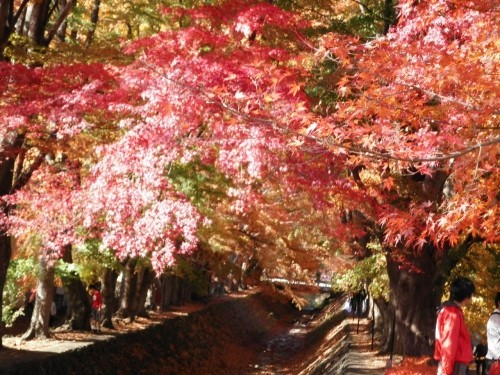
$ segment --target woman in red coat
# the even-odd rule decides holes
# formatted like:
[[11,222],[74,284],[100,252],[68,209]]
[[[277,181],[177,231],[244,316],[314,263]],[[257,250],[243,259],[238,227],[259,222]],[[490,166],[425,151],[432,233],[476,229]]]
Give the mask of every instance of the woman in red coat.
[[462,277],[458,277],[451,285],[450,290],[450,300],[446,302],[439,308],[438,313],[436,327],[435,347],[434,358],[439,361],[437,375],[466,375],[468,365],[473,359],[472,343],[469,332],[464,319],[462,308],[469,304],[475,291],[474,285],[470,279]]

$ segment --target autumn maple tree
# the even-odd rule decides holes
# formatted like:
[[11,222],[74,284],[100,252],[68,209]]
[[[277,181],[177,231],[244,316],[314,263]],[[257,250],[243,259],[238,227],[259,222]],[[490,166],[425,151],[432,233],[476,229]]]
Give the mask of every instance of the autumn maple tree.
[[[495,172],[498,139],[495,130],[497,84],[494,79],[494,5],[486,2],[471,7],[464,3],[447,4],[437,1],[425,4],[399,3],[399,22],[386,36],[367,42],[348,36],[330,34],[323,37],[313,54],[300,45],[299,20],[267,4],[227,8],[205,7],[181,12],[191,18],[192,26],[136,41],[127,50],[142,55],[130,68],[129,74],[141,74],[144,97],[150,100],[141,109],[155,108],[154,116],[176,121],[176,140],[183,142],[183,158],[188,160],[194,155],[210,160],[235,181],[235,208],[243,213],[262,199],[262,189],[273,175],[275,184],[287,186],[288,192],[303,191],[315,197],[318,209],[330,208],[330,223],[347,248],[369,256],[366,240],[379,242],[386,256],[391,287],[391,305],[395,312],[398,333],[406,353],[416,354],[428,352],[432,340],[435,308],[441,298],[443,284],[457,257],[464,256],[474,242],[497,242],[496,188],[499,179]],[[332,61],[335,66],[331,89],[338,91],[338,100],[322,112],[312,112],[302,89],[307,79],[307,65],[315,59]],[[288,49],[277,48],[274,42],[289,40]],[[470,27],[475,21],[485,26],[480,29]],[[349,224],[347,236],[339,233]]]
[[[51,253],[58,252],[67,244],[73,230],[68,220],[60,221],[53,217],[43,215],[44,210],[36,210],[37,202],[54,207],[67,208],[74,206],[72,202],[64,205],[70,198],[61,199],[74,177],[74,170],[78,163],[76,159],[57,161],[58,157],[66,155],[73,149],[79,147],[79,143],[72,143],[76,136],[92,129],[98,131],[113,122],[112,117],[100,111],[121,94],[119,88],[114,85],[113,75],[101,66],[93,65],[77,65],[31,69],[19,64],[4,63],[0,63],[0,108],[2,115],[2,126],[0,130],[2,229],[0,240],[0,284],[3,288],[12,250],[11,233],[22,231],[23,222],[26,230],[45,229],[40,233],[44,238],[44,248]],[[23,191],[34,175],[39,183],[36,187]],[[66,178],[39,178],[45,174],[49,176],[68,175],[69,182],[64,183]],[[25,208],[23,215],[14,216],[14,208],[18,210]],[[19,202],[17,194],[24,191]],[[25,202],[31,200],[33,206]],[[12,213],[16,220],[11,220]]]
[[[443,281],[459,259],[465,255],[474,242],[498,242],[497,174],[496,169],[499,139],[496,126],[498,85],[494,78],[495,71],[493,35],[497,27],[494,21],[495,6],[488,2],[476,3],[471,8],[467,2],[448,3],[436,1],[415,5],[410,2],[399,3],[400,16],[397,26],[384,38],[360,45],[351,40],[339,42],[337,38],[329,36],[324,39],[324,49],[318,52],[336,60],[345,72],[337,82],[338,90],[346,98],[338,103],[334,114],[319,138],[349,155],[348,162],[358,189],[376,202],[369,210],[352,207],[362,215],[362,225],[376,235],[386,251],[391,289],[391,302],[396,312],[397,329],[406,353],[424,353],[433,339],[434,309],[441,297]],[[473,27],[479,21],[481,28]]]

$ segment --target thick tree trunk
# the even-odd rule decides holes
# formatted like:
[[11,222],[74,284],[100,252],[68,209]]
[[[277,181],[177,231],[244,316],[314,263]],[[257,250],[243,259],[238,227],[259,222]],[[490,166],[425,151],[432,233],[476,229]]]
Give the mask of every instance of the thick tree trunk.
[[181,305],[185,305],[185,304],[190,302],[191,300],[191,283],[189,279],[187,278],[180,278],[179,281],[179,292],[178,290],[179,296],[179,304]]
[[[396,323],[396,331],[398,340],[402,347],[397,351],[402,351],[407,355],[413,355],[417,356],[431,354],[433,349],[436,308],[440,302],[444,280],[442,276],[442,269],[436,260],[436,251],[431,247],[427,246],[417,254],[413,253],[407,254],[407,259],[410,263],[404,264],[388,256],[387,267],[390,281],[391,297],[391,303],[395,311]],[[408,264],[411,264],[412,269],[407,268]]]
[[[75,271],[72,271],[68,277],[63,278],[63,284],[68,293],[68,308],[66,318],[66,324],[70,330],[83,330],[90,331],[90,323],[91,307],[89,297],[79,276]],[[72,258],[71,249],[67,249],[64,253],[63,260],[67,263],[73,263]]]
[[148,267],[142,267],[140,275],[140,279],[138,276],[137,288],[136,293],[136,297],[135,302],[136,300],[135,312],[137,316],[147,316],[145,305],[146,304],[147,294],[153,278],[153,273]]
[[135,272],[135,268],[137,261],[134,259],[128,259],[125,264],[125,265],[122,283],[123,293],[121,293],[120,305],[119,309],[116,314],[117,317],[122,318],[127,318],[133,321],[135,317],[134,300],[136,294],[137,276]]
[[[403,354],[416,356],[432,354],[435,331],[436,309],[440,303],[443,292],[443,285],[451,270],[455,265],[450,258],[449,253],[450,249],[446,244],[444,249],[439,251],[431,244],[426,244],[420,249],[413,249],[396,248],[387,249],[387,267],[390,283],[390,302],[395,313],[397,343],[398,341],[397,351]],[[438,203],[443,199],[443,190],[448,174],[443,170],[437,170],[431,175],[411,174],[406,177],[408,184],[422,200]],[[472,242],[472,237],[470,236],[454,251],[457,259],[465,255]],[[388,1],[385,6],[390,6]]]
[[117,309],[117,300],[115,296],[118,274],[115,270],[107,268],[104,273],[103,278],[101,294],[103,299],[102,314],[102,319],[101,326],[110,329],[114,328],[112,320],[113,315]]
[[190,289],[189,285],[183,285],[184,280],[177,276],[172,274],[164,274],[161,278],[161,284],[160,288],[161,298],[160,306],[162,311],[167,310],[169,306],[181,304],[190,299],[186,294],[190,294]]
[[174,275],[173,274],[170,280],[171,282],[171,290],[170,303],[175,306],[180,304],[179,303],[179,292],[178,294],[179,286],[179,281],[180,281],[178,277]]
[[24,7],[24,8],[20,13],[19,17],[16,23],[15,28],[16,33],[20,35],[23,35],[27,33],[26,25],[27,7]]
[[171,290],[172,286],[171,279],[171,275],[164,274],[161,276],[160,293],[160,305],[161,311],[164,311],[168,309],[168,308],[171,304]]
[[392,333],[394,313],[391,307],[391,305],[382,298],[378,298],[372,301],[376,305],[375,327],[380,333],[380,353],[386,354],[391,351],[391,337],[393,337]]
[[29,21],[28,37],[34,42],[39,45],[46,45],[47,43],[45,36],[45,29],[47,25],[49,18],[49,10],[50,0],[42,0],[31,4],[31,9]]
[[36,338],[46,338],[50,337],[49,322],[52,300],[53,302],[54,290],[54,276],[55,270],[53,265],[42,259],[40,263],[40,273],[37,285],[35,304],[29,329],[27,331],[22,337],[23,340],[28,340]]

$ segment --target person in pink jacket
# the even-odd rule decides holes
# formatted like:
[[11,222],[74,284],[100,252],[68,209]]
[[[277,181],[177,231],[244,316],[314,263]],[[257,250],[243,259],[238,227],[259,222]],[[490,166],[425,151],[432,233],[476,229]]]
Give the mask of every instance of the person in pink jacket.
[[438,310],[436,326],[434,358],[439,361],[437,375],[467,375],[467,365],[473,360],[472,344],[469,332],[465,322],[462,309],[471,302],[475,287],[470,279],[463,277],[459,277],[452,282],[450,289],[450,300],[444,303]]

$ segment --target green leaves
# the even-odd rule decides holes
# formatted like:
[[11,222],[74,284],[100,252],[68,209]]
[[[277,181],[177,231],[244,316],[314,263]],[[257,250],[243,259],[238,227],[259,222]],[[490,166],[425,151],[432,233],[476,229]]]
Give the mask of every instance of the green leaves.
[[367,287],[373,298],[382,298],[389,302],[389,280],[386,268],[386,264],[385,255],[379,250],[372,255],[354,263],[352,268],[337,273],[332,279],[332,289],[341,292],[350,292],[355,293]]
[[25,293],[35,287],[37,282],[36,277],[39,264],[35,257],[29,257],[27,258],[17,258],[11,261],[7,274],[7,280],[3,292],[2,321],[9,327],[19,316],[24,315],[24,311]]

